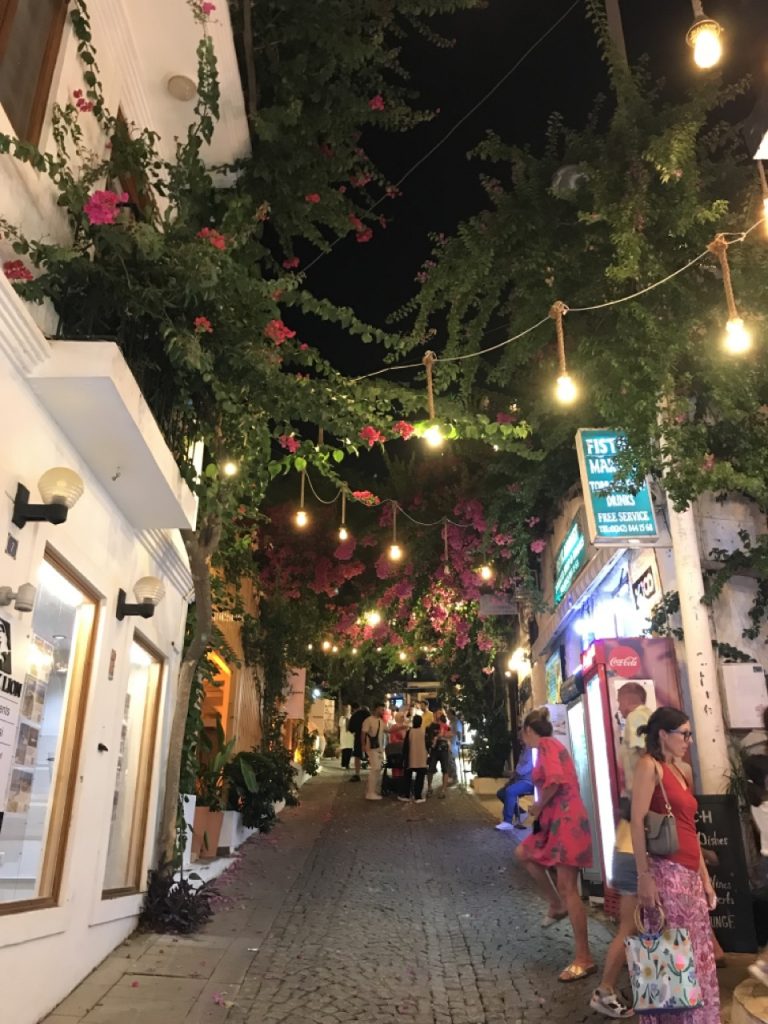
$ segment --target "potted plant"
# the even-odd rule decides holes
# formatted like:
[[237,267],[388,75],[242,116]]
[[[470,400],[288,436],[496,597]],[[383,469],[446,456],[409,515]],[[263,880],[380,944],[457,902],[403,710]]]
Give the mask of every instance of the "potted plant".
[[281,747],[273,750],[255,749],[249,752],[241,752],[227,765],[225,773],[228,789],[228,807],[241,813],[243,827],[250,829],[257,828],[262,832],[269,832],[276,819],[276,807],[282,804],[294,805],[298,803],[290,753]]
[[196,800],[192,852],[202,859],[214,858],[217,853],[221,831],[225,798],[225,770],[232,757],[235,739],[226,742],[220,720],[217,720],[217,751],[213,753],[213,745],[204,733],[203,745],[208,747],[210,752],[198,773],[196,783]]

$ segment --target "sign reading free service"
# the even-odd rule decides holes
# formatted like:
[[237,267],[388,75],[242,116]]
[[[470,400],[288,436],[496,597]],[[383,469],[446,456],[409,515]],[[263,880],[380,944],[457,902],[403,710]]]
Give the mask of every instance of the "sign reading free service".
[[649,486],[645,481],[636,493],[613,491],[619,472],[616,460],[619,453],[626,450],[626,437],[619,431],[608,429],[582,429],[577,432],[577,447],[590,539],[594,544],[619,545],[630,539],[654,540],[658,534]]

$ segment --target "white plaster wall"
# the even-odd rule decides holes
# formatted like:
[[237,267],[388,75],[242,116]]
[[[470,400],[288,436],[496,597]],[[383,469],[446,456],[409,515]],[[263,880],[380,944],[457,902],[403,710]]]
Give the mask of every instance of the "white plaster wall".
[[[0,914],[0,974],[4,979],[3,1019],[19,1024],[34,1024],[51,1009],[134,928],[141,897],[133,896],[105,901],[101,899],[124,696],[127,684],[129,649],[136,629],[166,657],[161,704],[161,742],[157,742],[144,866],[150,863],[167,729],[173,702],[190,578],[179,561],[178,538],[137,535],[100,487],[86,465],[33,396],[21,374],[3,359],[0,365],[0,403],[6,424],[0,479],[0,586],[34,582],[47,545],[76,570],[101,597],[93,662],[59,907],[18,914]],[[19,531],[10,523],[17,482],[23,482],[37,501],[37,481],[46,468],[66,464],[82,476],[86,491],[62,526],[29,523]],[[121,586],[130,594],[135,581],[146,574],[164,578],[167,594],[151,620],[126,619],[121,623],[114,617],[117,592]],[[1,613],[12,621],[14,676],[22,678],[32,618],[10,608]],[[3,552],[8,532],[19,541],[15,560]],[[117,651],[114,679],[107,679],[111,650]],[[40,964],[45,964],[45,984],[40,984]],[[97,743],[108,746],[108,753],[98,753]]]

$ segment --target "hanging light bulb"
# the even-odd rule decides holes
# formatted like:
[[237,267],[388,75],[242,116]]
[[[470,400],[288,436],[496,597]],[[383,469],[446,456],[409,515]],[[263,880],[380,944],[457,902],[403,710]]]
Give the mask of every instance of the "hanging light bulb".
[[722,44],[721,40],[722,28],[719,23],[704,14],[701,0],[692,0],[692,4],[695,18],[693,23],[686,36],[686,42],[692,47],[694,63],[701,69],[709,69],[718,64],[722,56]]
[[366,612],[364,617],[367,624],[371,627],[377,627],[381,622],[381,614],[377,610],[373,609],[367,612]]
[[307,646],[307,650],[309,650],[309,651],[313,650],[313,644],[311,643],[310,642]]
[[237,463],[231,460],[227,460],[222,465],[222,471],[225,476],[232,477],[238,473],[239,467]]
[[295,515],[294,519],[295,525],[299,528],[304,528],[308,525],[309,517],[304,507],[305,497],[305,471],[302,469],[300,481],[300,506]]
[[728,312],[728,318],[723,338],[723,347],[729,354],[740,355],[748,351],[752,344],[752,337],[739,314],[736,304],[727,252],[729,243],[723,234],[718,234],[708,247],[709,251],[718,257],[720,262]]
[[400,650],[399,655],[399,659],[401,662],[405,662],[407,660],[407,656],[406,652]]
[[570,404],[574,402],[578,394],[578,390],[572,377],[567,373],[558,376],[556,381],[555,394],[558,401],[562,404]]
[[393,501],[392,504],[393,513],[392,522],[392,542],[389,547],[388,552],[388,557],[390,561],[400,561],[403,556],[403,550],[397,540],[397,512],[398,508],[397,503]]
[[351,653],[353,656],[358,654],[358,648],[356,647],[352,647],[351,649]]
[[723,345],[727,352],[737,355],[745,353],[751,348],[752,342],[751,334],[745,326],[741,317],[736,317],[728,319],[723,340]]
[[326,640],[322,642],[322,648],[325,652],[330,650],[332,645],[331,645],[330,641]]
[[484,564],[479,567],[477,571],[483,581],[489,581],[493,579],[494,573],[493,567],[487,564]]
[[331,649],[331,652],[335,654],[336,653],[338,653],[338,647],[337,645],[333,645]]
[[441,447],[445,440],[442,430],[439,424],[432,424],[426,429],[422,435],[428,446],[435,449]]
[[346,486],[343,486],[341,490],[341,523],[338,532],[338,539],[342,542],[349,540],[349,532],[346,526]]
[[565,351],[564,326],[564,315],[569,311],[566,304],[558,300],[550,307],[549,316],[555,320],[559,374],[556,381],[555,396],[560,404],[572,404],[578,396],[578,390],[573,379],[567,371]]

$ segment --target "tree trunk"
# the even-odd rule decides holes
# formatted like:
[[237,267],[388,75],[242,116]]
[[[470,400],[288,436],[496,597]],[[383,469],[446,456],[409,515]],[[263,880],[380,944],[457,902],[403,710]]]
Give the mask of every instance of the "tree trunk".
[[213,516],[197,531],[181,531],[190,562],[194,585],[196,616],[195,630],[184,652],[180,667],[172,722],[169,739],[161,823],[158,836],[158,867],[165,867],[171,864],[174,856],[176,839],[180,773],[183,743],[192,683],[200,661],[211,639],[213,624],[211,584],[211,560],[218,547],[221,534],[221,527],[217,517]]

